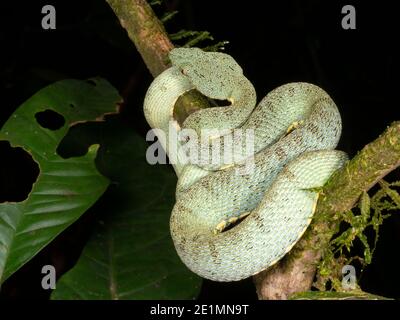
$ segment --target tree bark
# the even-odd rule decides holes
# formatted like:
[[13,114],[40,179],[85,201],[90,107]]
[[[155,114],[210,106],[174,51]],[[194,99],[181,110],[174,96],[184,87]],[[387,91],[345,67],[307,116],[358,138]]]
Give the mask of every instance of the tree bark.
[[156,16],[148,3],[144,0],[106,0],[114,11],[119,20],[121,25],[127,32],[130,39],[132,40],[143,59],[151,74],[155,77],[168,68],[169,64],[168,55],[169,51],[173,48],[173,45],[168,37],[163,25]]

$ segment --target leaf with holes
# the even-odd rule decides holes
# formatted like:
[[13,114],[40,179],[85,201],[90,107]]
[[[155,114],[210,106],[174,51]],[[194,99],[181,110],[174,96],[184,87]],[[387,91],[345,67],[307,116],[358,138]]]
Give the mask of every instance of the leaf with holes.
[[103,134],[102,149],[99,154],[99,168],[114,182],[102,199],[101,211],[97,215],[99,219],[93,234],[74,268],[61,277],[51,299],[193,299],[198,293],[202,280],[186,268],[177,255],[169,231],[169,219],[175,197],[176,175],[167,165],[150,166],[145,159],[147,145],[142,138],[137,136],[130,129],[123,129],[122,123],[117,123],[112,127],[102,129]]
[[34,161],[39,165],[40,173],[27,199],[20,202],[6,202],[0,204],[0,284],[36,254],[61,232],[76,220],[101,196],[108,186],[109,181],[97,171],[94,161],[97,153],[98,145],[90,146],[88,153],[81,157],[65,159],[59,156],[56,151],[59,144],[71,125],[80,122],[101,120],[105,114],[116,112],[116,105],[121,100],[115,89],[106,81],[99,79],[93,79],[89,81],[67,80],[57,82],[41,90],[21,105],[0,130],[0,140],[8,141],[12,147],[20,147],[31,155]]

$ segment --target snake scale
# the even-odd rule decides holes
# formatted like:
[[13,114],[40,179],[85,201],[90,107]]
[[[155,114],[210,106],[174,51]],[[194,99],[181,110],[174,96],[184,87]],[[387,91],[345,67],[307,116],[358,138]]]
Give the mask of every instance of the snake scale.
[[[173,164],[178,177],[176,200],[170,219],[170,230],[177,253],[188,268],[202,277],[216,281],[234,281],[246,278],[268,268],[282,258],[300,238],[310,223],[315,209],[320,189],[326,182],[335,170],[343,166],[347,158],[346,153],[335,150],[341,133],[341,118],[336,105],[326,92],[317,86],[305,82],[288,83],[273,90],[262,99],[256,107],[256,90],[244,75],[241,68],[232,57],[224,53],[205,52],[197,48],[175,48],[170,53],[171,67],[154,79],[145,96],[144,111],[146,119],[152,128],[156,128],[165,133],[166,137],[156,133],[162,146],[170,158],[177,156],[178,161]],[[227,164],[222,162],[198,164],[180,162],[179,151],[167,144],[171,134],[171,123],[176,135],[189,127],[199,134],[204,129],[218,129],[230,136],[236,128],[253,130],[253,171],[239,175],[237,169],[245,166],[249,159],[244,156]],[[230,101],[230,106],[201,109],[189,115],[181,126],[173,118],[174,105],[180,96],[191,89],[196,89],[208,98]],[[224,141],[221,136],[210,137],[224,149]],[[234,144],[239,145],[244,141],[233,138]],[[240,219],[239,223],[228,229],[229,224]],[[178,145],[184,144],[180,139]]]

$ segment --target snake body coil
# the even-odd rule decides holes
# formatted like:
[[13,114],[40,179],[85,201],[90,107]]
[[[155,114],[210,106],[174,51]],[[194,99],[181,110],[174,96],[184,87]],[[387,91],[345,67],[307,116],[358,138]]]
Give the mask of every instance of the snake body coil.
[[[145,96],[144,109],[146,118],[151,127],[160,129],[166,134],[170,133],[174,104],[181,95],[189,90],[196,89],[211,99],[225,99],[231,102],[231,106],[203,109],[190,114],[181,127],[175,122],[173,127],[177,134],[185,128],[191,128],[199,133],[204,128],[225,130],[226,135],[232,135],[235,128],[254,130],[254,166],[250,173],[238,174],[237,170],[246,166],[248,158],[242,157],[228,165],[220,163],[194,165],[179,162],[179,151],[169,146],[166,139],[159,136],[160,141],[170,158],[178,156],[178,162],[173,165],[178,176],[177,199],[171,215],[170,228],[175,247],[182,261],[194,272],[205,278],[218,281],[235,281],[251,276],[271,266],[285,255],[301,237],[311,221],[318,197],[318,188],[322,187],[334,171],[342,166],[347,158],[344,152],[334,150],[341,135],[341,119],[335,104],[325,91],[314,85],[306,83],[289,83],[270,92],[255,108],[256,97],[254,88],[244,76],[240,67],[229,55],[221,53],[207,53],[196,48],[171,50],[170,56],[173,66],[165,71],[154,80]],[[245,219],[230,229],[224,228],[232,222],[247,215]],[[224,148],[224,141],[221,136],[213,139]],[[232,137],[234,144],[241,145],[242,141]]]

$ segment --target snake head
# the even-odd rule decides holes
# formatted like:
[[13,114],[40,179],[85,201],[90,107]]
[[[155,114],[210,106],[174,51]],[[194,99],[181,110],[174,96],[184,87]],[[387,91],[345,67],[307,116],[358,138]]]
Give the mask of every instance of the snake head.
[[229,98],[236,83],[235,79],[243,76],[243,70],[232,57],[224,53],[218,52],[205,52],[198,48],[174,48],[169,54],[172,65],[179,68],[183,74],[187,76],[196,89],[209,98],[223,100]]

